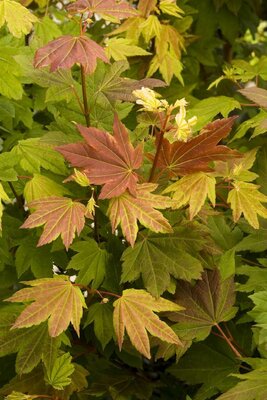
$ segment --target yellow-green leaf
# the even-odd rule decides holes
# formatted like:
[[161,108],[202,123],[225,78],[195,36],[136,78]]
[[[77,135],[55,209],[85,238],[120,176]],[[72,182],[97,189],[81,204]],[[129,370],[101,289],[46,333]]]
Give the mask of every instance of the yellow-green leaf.
[[183,177],[178,181],[171,185],[166,189],[165,189],[164,193],[174,192],[173,197],[174,203],[174,207],[179,208],[188,203],[189,205],[189,209],[190,219],[192,219],[200,210],[204,204],[207,197],[208,197],[214,207],[215,205],[216,196],[215,191],[216,179],[210,175],[202,172],[191,174]]
[[0,27],[2,27],[6,21],[9,30],[13,36],[19,38],[23,35],[28,34],[32,29],[34,21],[35,22],[38,20],[28,9],[22,6],[19,2],[11,0],[0,0]]
[[27,182],[24,188],[24,197],[28,203],[32,202],[33,200],[37,200],[43,198],[54,196],[62,196],[65,194],[69,194],[69,191],[63,186],[50,179],[45,176],[37,174],[34,174],[32,179]]
[[109,59],[112,58],[116,61],[123,60],[127,60],[127,57],[139,56],[143,56],[150,55],[150,53],[140,47],[133,44],[131,40],[123,38],[112,38],[107,41],[106,46],[106,53]]
[[242,182],[236,182],[233,184],[234,188],[229,192],[227,202],[231,204],[231,207],[233,211],[233,218],[236,223],[238,221],[242,213],[250,225],[257,229],[259,228],[258,215],[262,217],[267,219],[267,209],[261,203],[267,203],[267,196],[263,194],[258,191],[259,186],[250,183]]

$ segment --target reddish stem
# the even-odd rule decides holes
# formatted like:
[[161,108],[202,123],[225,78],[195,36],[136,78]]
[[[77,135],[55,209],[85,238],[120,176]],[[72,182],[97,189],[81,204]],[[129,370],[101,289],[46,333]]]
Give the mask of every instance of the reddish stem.
[[105,291],[93,289],[85,285],[81,284],[74,283],[73,286],[76,286],[87,291],[89,291],[87,292],[93,294],[97,293],[103,300],[103,295],[107,295],[118,298],[121,298],[121,296],[111,292],[107,291]]
[[215,324],[216,328],[217,328],[221,335],[233,352],[236,356],[236,357],[241,358],[242,358],[242,356],[241,354],[236,348],[231,341],[231,339],[227,337],[223,330],[222,329],[218,324]]
[[165,120],[159,133],[159,139],[155,156],[153,162],[152,168],[151,169],[149,178],[149,182],[153,182],[153,180],[159,157],[163,141],[164,134],[170,117],[170,114],[167,112]]

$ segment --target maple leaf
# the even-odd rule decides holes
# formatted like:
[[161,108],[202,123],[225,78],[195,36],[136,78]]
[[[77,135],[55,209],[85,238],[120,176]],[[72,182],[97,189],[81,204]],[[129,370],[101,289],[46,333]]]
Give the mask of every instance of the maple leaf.
[[113,323],[120,351],[124,340],[125,328],[133,346],[142,354],[146,357],[150,359],[150,346],[147,331],[152,335],[157,337],[164,341],[183,346],[179,339],[171,328],[156,315],[153,311],[157,312],[166,311],[179,311],[184,308],[163,298],[155,299],[147,292],[144,290],[129,289],[123,291],[122,297],[113,303],[114,306]]
[[205,126],[200,132],[200,134],[188,142],[184,143],[180,142],[175,142],[171,145],[168,140],[163,139],[163,144],[160,153],[158,163],[158,168],[167,170],[171,176],[184,175],[200,171],[207,172],[212,170],[208,164],[212,161],[221,160],[223,161],[229,158],[235,158],[243,156],[240,153],[225,146],[221,145],[217,145],[220,140],[226,137],[229,133],[236,117],[229,117],[231,118],[219,119],[214,121]]
[[179,180],[165,189],[163,193],[167,193],[174,192],[173,197],[172,197],[177,208],[181,207],[189,202],[189,214],[191,220],[199,212],[201,208],[204,205],[207,195],[210,200],[213,206],[215,206],[216,195],[215,192],[216,179],[209,175],[202,172],[197,172],[197,173],[184,176]]
[[22,6],[21,4],[16,1],[10,0],[0,0],[0,27],[2,27],[6,21],[9,30],[14,37],[20,38],[24,34],[28,34],[32,29],[34,22],[38,21],[37,17],[32,14],[27,8]]
[[[264,368],[260,368],[248,373],[235,375],[242,381],[223,394],[216,399],[220,400],[265,400],[267,397],[267,390],[266,373],[267,369],[266,366]],[[260,361],[265,361],[264,359]]]
[[185,308],[185,311],[176,314],[172,314],[168,317],[174,321],[180,322],[186,331],[191,332],[192,336],[202,340],[208,336],[213,326],[217,325],[223,321],[227,321],[235,316],[236,310],[233,306],[235,299],[234,291],[235,291],[234,281],[232,277],[222,280],[219,271],[216,269],[209,271],[204,271],[200,280],[193,286],[186,282],[182,281],[177,284],[175,300],[178,304]]
[[261,107],[266,108],[267,108],[267,90],[257,87],[250,87],[239,90],[239,91],[241,94],[250,100],[254,102]]
[[50,71],[53,72],[60,68],[67,69],[71,68],[74,64],[79,63],[84,67],[85,73],[89,74],[94,72],[97,64],[97,58],[98,58],[107,63],[109,62],[105,54],[104,49],[95,42],[86,36],[79,36],[77,37],[69,35],[64,35],[50,42],[43,47],[37,50],[34,60],[34,67],[38,68],[50,66]]
[[68,324],[72,324],[77,334],[79,335],[79,328],[83,307],[87,309],[83,295],[80,289],[72,284],[67,276],[56,276],[53,278],[46,278],[23,282],[32,287],[22,289],[16,292],[9,298],[4,301],[17,302],[25,302],[34,301],[24,309],[14,323],[11,329],[22,328],[38,325],[48,319],[48,329],[50,337],[55,337],[59,335],[68,328]]
[[37,246],[41,246],[54,240],[60,235],[67,250],[75,237],[75,231],[79,235],[83,228],[85,223],[86,207],[82,204],[69,198],[59,197],[50,197],[30,202],[29,207],[37,210],[31,215],[27,219],[21,227],[22,228],[33,228],[45,224],[44,230],[40,238]]
[[86,143],[77,143],[60,146],[56,148],[74,167],[82,167],[90,182],[97,185],[104,184],[99,199],[109,198],[121,195],[127,188],[131,194],[135,196],[138,177],[134,170],[139,168],[142,163],[142,148],[140,144],[134,149],[130,141],[128,132],[125,127],[119,120],[117,115],[115,114],[113,129],[114,137],[107,132],[92,127],[88,128],[79,125],[78,127],[80,132],[86,141]]
[[143,87],[153,88],[154,87],[162,87],[166,86],[165,82],[158,79],[150,78],[146,78],[138,80],[122,77],[121,74],[129,68],[128,61],[122,60],[113,63],[110,67],[102,63],[99,64],[94,74],[88,78],[89,86],[90,96],[95,97],[97,102],[100,103],[107,99],[111,103],[113,104],[115,100],[136,101],[136,97],[131,93],[135,90],[141,89]]
[[116,61],[123,60],[127,60],[127,57],[142,56],[146,56],[151,54],[151,53],[138,46],[136,46],[132,40],[125,38],[111,38],[106,41],[106,52],[109,58],[113,58]]
[[65,386],[68,386],[71,382],[70,374],[71,375],[72,375],[74,371],[74,366],[71,362],[71,355],[68,353],[64,353],[64,354],[56,359],[52,367],[47,373],[46,380],[48,384],[59,390],[63,390]]
[[171,199],[167,197],[151,193],[157,188],[157,184],[145,183],[137,186],[137,190],[136,197],[132,196],[128,191],[118,197],[112,198],[109,204],[108,212],[107,212],[111,222],[113,233],[119,224],[121,224],[122,232],[129,243],[133,246],[137,236],[138,230],[137,220],[139,220],[141,224],[155,232],[167,233],[172,232],[172,228],[168,222],[159,211],[155,210],[155,208],[161,209],[165,209],[172,206],[173,204]]
[[109,0],[79,0],[71,4],[67,7],[68,11],[72,13],[78,13],[76,12],[84,13],[84,12],[88,13],[88,17],[92,17],[94,13],[95,14],[100,14],[104,19],[110,19],[107,17],[114,17],[115,21],[117,21],[120,19],[137,16],[139,13],[126,2],[122,0],[123,1]]
[[[182,240],[182,232],[179,230],[172,234],[165,235],[145,234],[142,233],[142,240],[137,242],[133,248],[129,247],[125,250],[122,256],[123,265],[122,270],[121,282],[132,282],[139,278],[141,274],[146,289],[155,297],[158,297],[170,286],[172,274],[175,278],[183,279],[189,281],[193,279],[199,279],[203,270],[200,261],[185,250]],[[189,236],[188,231],[186,233],[192,249],[192,244],[193,236]]]
[[267,203],[267,196],[262,193],[258,192],[259,185],[255,185],[250,183],[242,182],[233,183],[234,188],[229,192],[227,202],[231,204],[231,207],[233,211],[233,218],[235,222],[238,221],[242,213],[249,223],[252,226],[256,229],[259,229],[259,224],[257,214],[264,218],[267,218],[267,209],[260,203]]

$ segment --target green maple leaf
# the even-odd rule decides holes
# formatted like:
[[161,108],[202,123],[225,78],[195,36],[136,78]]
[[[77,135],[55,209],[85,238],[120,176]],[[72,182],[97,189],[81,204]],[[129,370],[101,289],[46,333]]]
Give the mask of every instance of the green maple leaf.
[[41,360],[47,356],[46,350],[49,346],[53,346],[55,352],[53,356],[56,356],[57,349],[59,348],[61,342],[61,338],[52,338],[48,335],[47,324],[43,322],[41,325],[31,328],[9,331],[19,314],[23,309],[23,307],[11,305],[1,308],[0,315],[1,322],[0,327],[0,356],[2,357],[9,354],[17,353],[16,361],[15,368],[16,366],[16,371],[19,375],[27,373],[33,370]]
[[267,370],[266,367],[264,371],[260,369],[241,375],[235,375],[243,381],[240,382],[235,386],[231,389],[217,398],[217,400],[265,400],[267,396],[267,387],[266,376]]
[[0,0],[0,27],[2,27],[6,21],[8,28],[12,34],[14,36],[18,38],[29,33],[32,29],[34,23],[38,20],[28,9],[24,7],[19,3],[15,1],[11,0]]
[[52,367],[49,371],[47,371],[45,379],[47,383],[54,387],[56,389],[61,390],[66,386],[67,386],[71,383],[71,379],[70,377],[73,373],[75,368],[73,364],[71,362],[71,355],[68,353],[66,353],[56,359]]
[[5,385],[0,389],[0,395],[8,395],[14,391],[31,394],[42,393],[46,392],[47,388],[44,382],[43,375],[43,369],[38,367],[28,374],[24,374],[20,376],[18,375],[13,378]]
[[28,139],[19,141],[17,145],[12,148],[11,155],[15,156],[24,170],[33,173],[40,173],[41,167],[57,174],[63,175],[67,174],[67,170],[64,164],[64,160],[62,156],[57,152],[50,147],[45,145],[41,143],[39,138],[32,138]]
[[179,279],[183,279],[189,281],[193,279],[199,279],[202,271],[202,267],[200,261],[187,252],[182,245],[180,232],[164,235],[150,234],[143,236],[141,241],[137,242],[133,248],[129,248],[125,250],[122,256],[123,264],[123,270],[121,280],[122,283],[136,281],[141,273],[145,288],[154,296],[158,297],[168,288],[171,282],[171,275]]
[[32,178],[26,184],[24,188],[24,194],[25,200],[29,203],[36,200],[52,196],[62,196],[65,194],[70,194],[68,189],[52,180],[43,175],[38,174],[34,174]]
[[121,297],[113,303],[114,307],[113,322],[115,332],[117,337],[119,348],[121,350],[124,339],[125,331],[126,330],[133,346],[142,354],[146,357],[150,359],[150,346],[147,331],[152,335],[157,337],[164,341],[178,345],[182,345],[179,339],[171,328],[157,316],[154,312],[169,311],[180,311],[182,307],[163,298],[155,299],[149,293],[144,290],[128,289],[123,291],[123,293]]
[[236,379],[230,374],[239,373],[240,361],[236,359],[226,343],[219,339],[211,337],[206,342],[193,344],[192,346],[183,357],[179,360],[178,364],[173,364],[168,370],[168,372],[189,385],[196,385],[203,384],[195,397],[199,399],[206,398],[210,398],[211,396],[203,397],[209,394],[212,390],[211,395],[226,390],[236,383]]
[[229,113],[235,109],[241,109],[240,103],[236,100],[230,97],[222,96],[215,97],[210,97],[206,99],[200,101],[193,107],[187,112],[188,118],[192,117],[197,114],[198,118],[197,123],[193,129],[195,132],[204,127],[208,123],[214,119],[218,114],[222,114],[226,118],[229,114]]
[[2,229],[2,222],[3,208],[4,210],[3,206],[2,201],[8,202],[9,203],[11,201],[4,189],[1,183],[0,184],[0,233]]
[[79,336],[79,328],[83,307],[86,308],[85,300],[79,288],[72,285],[67,276],[56,276],[53,278],[46,278],[25,282],[32,287],[19,290],[5,301],[18,302],[27,302],[32,301],[32,303],[25,308],[13,324],[12,329],[28,327],[39,324],[48,319],[48,329],[51,337],[55,337],[67,329],[70,321]]
[[163,193],[168,193],[173,192],[174,207],[180,208],[181,207],[188,203],[189,205],[189,214],[191,219],[199,212],[204,204],[207,196],[211,202],[213,206],[215,206],[216,196],[215,190],[216,180],[213,176],[202,172],[197,173],[188,175],[182,178],[165,189]]
[[72,269],[80,271],[77,278],[77,283],[79,283],[87,285],[91,284],[92,288],[97,289],[102,283],[105,277],[105,273],[107,265],[108,259],[108,253],[104,250],[100,248],[96,242],[92,239],[88,239],[85,241],[76,243],[71,246],[72,250],[78,252],[78,254],[74,255],[68,265],[68,269]]
[[[8,47],[1,46],[0,55],[0,66],[1,70],[0,79],[0,93],[8,98],[18,100],[22,98],[23,93],[23,89],[22,84],[20,80],[21,74],[21,68],[19,64],[15,60],[13,56],[14,54],[14,50]],[[2,1],[0,1],[0,11],[1,9],[1,5]],[[0,12],[0,23],[1,21],[1,10]]]
[[113,38],[108,40],[106,43],[106,51],[108,58],[112,58],[116,61],[123,60],[127,60],[127,57],[142,56],[146,56],[152,54],[138,46],[134,45],[134,44],[131,40],[124,38]]
[[6,400],[32,400],[38,398],[38,395],[30,395],[24,394],[20,392],[12,391],[12,393],[6,397]]
[[233,182],[234,189],[229,192],[227,202],[231,204],[231,207],[233,211],[233,218],[235,222],[238,221],[242,213],[251,226],[257,229],[259,228],[258,215],[264,218],[267,218],[267,209],[261,204],[267,202],[267,196],[262,193],[258,191],[259,186],[250,183],[242,182]]
[[33,274],[36,278],[52,277],[53,273],[53,256],[48,246],[44,247],[36,247],[37,241],[35,237],[29,236],[22,240],[21,240],[19,245],[16,251],[15,258],[15,264],[18,277],[19,279],[30,267]]
[[185,310],[178,313],[172,313],[169,318],[172,320],[180,323],[191,337],[196,337],[203,340],[204,338],[208,336],[213,326],[217,326],[220,322],[230,320],[235,315],[236,310],[233,306],[235,299],[233,278],[231,277],[222,281],[218,270],[213,270],[209,271],[205,270],[202,275],[202,279],[200,280],[193,286],[185,282],[179,282],[177,285],[175,298],[178,304],[185,308]]
[[88,314],[85,322],[85,326],[86,326],[92,323],[94,324],[94,331],[97,338],[100,342],[102,346],[103,350],[106,346],[111,340],[113,336],[113,311],[111,305],[108,303],[96,303],[91,305],[88,311]]

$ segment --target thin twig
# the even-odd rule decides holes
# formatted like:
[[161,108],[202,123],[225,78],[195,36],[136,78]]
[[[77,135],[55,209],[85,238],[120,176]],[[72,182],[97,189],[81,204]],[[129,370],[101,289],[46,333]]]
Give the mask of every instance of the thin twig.
[[121,296],[111,292],[107,291],[105,291],[93,289],[85,285],[76,283],[73,283],[73,286],[81,287],[80,288],[85,290],[89,293],[92,294],[96,293],[97,294],[103,299],[103,295],[106,295],[118,298],[121,298]]
[[216,325],[215,325],[218,330],[222,336],[223,338],[231,349],[236,356],[236,357],[241,358],[242,358],[242,356],[241,354],[236,348],[231,341],[226,335],[222,329],[217,323]]
[[159,133],[159,141],[158,141],[156,153],[154,158],[152,167],[150,172],[149,181],[150,182],[152,182],[154,177],[155,172],[157,165],[160,153],[162,146],[164,135],[166,129],[170,116],[167,112],[165,120]]
[[81,65],[81,81],[82,85],[83,103],[84,115],[87,127],[91,126],[90,125],[90,114],[88,104],[87,94],[86,87],[86,79],[85,70],[83,65]]
[[10,182],[8,182],[10,188],[15,197],[19,208],[23,209],[24,211],[24,206],[23,202],[21,198],[17,193],[12,183]]

